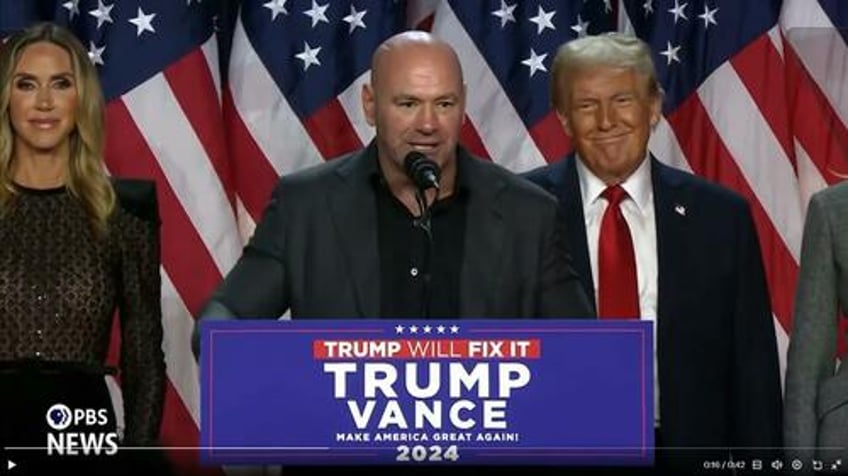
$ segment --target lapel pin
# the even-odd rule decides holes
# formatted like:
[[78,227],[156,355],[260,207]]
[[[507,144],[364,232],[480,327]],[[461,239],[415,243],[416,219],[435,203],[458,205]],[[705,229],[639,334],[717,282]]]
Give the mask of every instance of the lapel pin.
[[685,216],[686,214],[686,208],[682,205],[678,205],[675,205],[674,209],[676,213],[682,216]]

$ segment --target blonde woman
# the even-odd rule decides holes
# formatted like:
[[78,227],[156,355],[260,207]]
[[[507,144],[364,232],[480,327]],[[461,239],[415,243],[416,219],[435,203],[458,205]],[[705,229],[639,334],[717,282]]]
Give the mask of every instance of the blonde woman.
[[[11,36],[0,50],[0,241],[0,386],[0,406],[4,413],[0,423],[0,442],[6,446],[45,446],[48,433],[75,432],[116,432],[110,440],[124,446],[154,445],[157,441],[163,404],[165,374],[160,304],[158,214],[153,181],[109,179],[104,166],[104,103],[97,73],[81,43],[70,31],[52,24],[37,24]],[[64,471],[81,458],[48,456],[43,450],[8,454],[24,470],[39,471],[42,464],[60,463]],[[119,370],[105,367],[114,313],[120,316],[121,341]],[[119,432],[105,376],[116,372],[122,391],[124,426]],[[57,403],[70,410],[94,408],[96,417],[75,425]],[[102,461],[86,461],[86,475],[101,470]]]

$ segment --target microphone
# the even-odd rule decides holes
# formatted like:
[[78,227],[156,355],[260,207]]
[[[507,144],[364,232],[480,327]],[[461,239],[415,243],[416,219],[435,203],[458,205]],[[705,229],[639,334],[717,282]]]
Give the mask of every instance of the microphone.
[[440,167],[432,160],[422,153],[417,151],[411,151],[404,157],[404,169],[407,175],[416,186],[415,198],[420,212],[419,216],[414,218],[413,225],[424,232],[427,242],[427,250],[420,268],[423,272],[420,318],[430,318],[431,284],[431,263],[434,252],[434,243],[431,225],[431,211],[424,192],[430,188],[435,188],[438,194],[439,187]]
[[406,173],[412,180],[415,185],[422,191],[431,188],[439,189],[440,168],[436,163],[421,152],[413,151],[407,154],[404,160],[404,168]]

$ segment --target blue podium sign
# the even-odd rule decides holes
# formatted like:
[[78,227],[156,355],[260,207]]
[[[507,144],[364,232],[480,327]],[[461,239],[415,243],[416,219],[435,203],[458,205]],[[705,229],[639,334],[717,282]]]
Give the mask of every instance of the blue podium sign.
[[202,322],[201,377],[201,458],[206,464],[351,465],[407,464],[486,465],[650,465],[653,460],[653,367],[651,322],[641,321],[525,320],[347,320],[237,321]]

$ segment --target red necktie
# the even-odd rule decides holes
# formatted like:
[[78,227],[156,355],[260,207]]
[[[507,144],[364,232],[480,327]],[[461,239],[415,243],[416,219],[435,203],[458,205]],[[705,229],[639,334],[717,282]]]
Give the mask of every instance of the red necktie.
[[636,274],[635,256],[630,231],[619,205],[627,197],[627,193],[619,184],[608,188],[601,194],[608,202],[601,224],[598,251],[598,278],[599,282],[598,297],[598,317],[603,318],[638,318],[640,314]]

